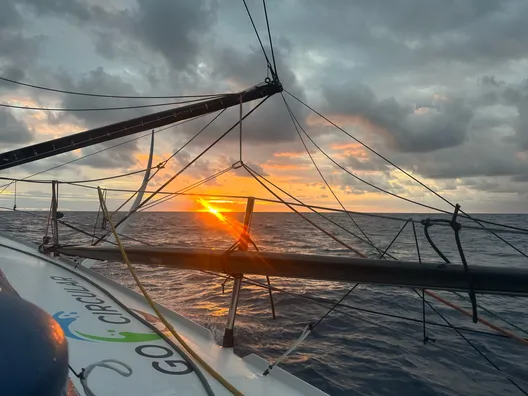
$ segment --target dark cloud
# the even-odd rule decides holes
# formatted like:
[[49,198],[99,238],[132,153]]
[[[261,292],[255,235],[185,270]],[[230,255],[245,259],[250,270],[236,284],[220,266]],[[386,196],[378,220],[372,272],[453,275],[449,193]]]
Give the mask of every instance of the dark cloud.
[[9,1],[2,4],[2,11],[0,14],[0,32],[13,28],[20,28],[23,24],[23,19],[22,17],[16,8],[14,2]]
[[517,118],[511,123],[515,131],[515,140],[518,144],[521,150],[528,150],[528,79],[518,84],[507,84],[502,81],[497,81],[494,76],[484,76],[481,81],[484,90],[482,103],[487,105],[500,104],[514,107],[517,111]]
[[71,17],[77,22],[92,22],[96,17],[105,15],[105,11],[102,7],[95,5],[91,5],[81,1],[75,0],[19,0],[19,2],[30,7],[38,16],[46,16],[51,15],[61,17]]
[[[87,73],[77,80],[65,74],[56,76],[56,80],[63,89],[94,94],[102,94],[136,96],[140,95],[131,84],[126,82],[119,76],[108,73],[100,67]],[[136,163],[134,154],[138,151],[137,141],[120,145],[136,136],[132,136],[99,144],[93,147],[81,149],[81,153],[85,155],[95,151],[117,145],[118,146],[98,155],[87,158],[83,163],[96,168],[103,168],[128,167]],[[161,110],[161,108],[145,108],[141,109],[64,113],[56,117],[51,117],[50,121],[55,124],[66,122],[83,125],[86,129],[90,129],[114,123]],[[152,103],[144,100],[103,98],[72,95],[62,95],[62,108],[98,108],[131,106]]]
[[0,108],[0,142],[7,144],[24,143],[28,143],[34,138],[34,134],[30,131],[24,123],[18,120],[11,114],[9,110]]
[[109,58],[113,58],[123,53],[131,53],[137,49],[136,40],[143,45],[143,52],[157,53],[163,56],[173,69],[183,70],[196,63],[196,57],[204,37],[215,20],[216,2],[205,0],[186,1],[156,0],[138,0],[136,6],[128,8],[105,7],[75,0],[20,0],[40,16],[45,15],[51,15],[68,19],[75,23],[79,23],[90,29],[98,53]]
[[136,37],[144,41],[145,45],[158,51],[168,60],[171,65],[177,69],[183,69],[194,60],[202,36],[206,33],[215,19],[215,9],[211,2],[204,0],[184,1],[161,0],[157,1],[145,0],[138,0],[138,8],[132,19],[135,26],[134,31]]
[[[57,75],[57,81],[62,89],[92,94],[101,94],[131,96],[141,96],[131,84],[126,82],[118,75],[109,74],[101,66],[96,69],[90,71],[77,80],[65,74]],[[75,112],[66,116],[69,118],[74,117],[85,125],[89,129],[140,116],[149,113],[162,110],[158,108],[147,109],[133,109],[127,110]],[[153,101],[130,99],[120,99],[106,98],[72,95],[64,95],[62,98],[62,106],[65,108],[107,108],[132,106],[153,103]],[[163,102],[163,100],[159,100],[156,102]]]
[[360,118],[373,125],[372,131],[381,134],[390,147],[396,150],[404,152],[429,152],[456,146],[462,143],[466,138],[466,132],[473,115],[472,109],[465,105],[462,100],[454,99],[440,99],[426,106],[418,108],[413,105],[402,105],[393,98],[379,100],[370,88],[362,84],[342,84],[341,86],[325,87],[323,93],[328,105],[328,111],[344,115]]
[[[24,69],[29,66],[37,55],[39,46],[42,42],[42,37],[34,37],[25,35],[23,31],[24,25],[24,19],[16,7],[14,2],[9,1],[2,5],[2,9],[0,13],[0,75],[12,79],[20,78],[24,76]],[[0,81],[0,88],[12,88],[16,87]]]
[[[18,81],[23,80],[25,75],[25,71],[13,65],[8,65],[2,70],[1,76],[12,80]],[[15,84],[1,80],[0,81],[0,88],[5,89],[16,89],[20,87]]]
[[[298,139],[294,126],[281,96],[277,94],[268,100],[252,115],[244,121],[244,136],[246,141],[253,143],[282,143]],[[265,61],[261,49],[253,49],[249,54],[228,48],[223,48],[215,53],[213,75],[215,79],[229,81],[235,83],[238,89],[248,88],[263,81],[267,77],[267,73]],[[304,89],[298,80],[290,65],[284,62],[285,55],[280,48],[275,48],[277,56],[277,67],[281,81],[288,90],[303,100],[307,100]],[[304,127],[307,110],[294,101],[288,99],[289,104],[298,119]],[[230,112],[228,117],[224,117],[222,121],[224,127],[237,121],[238,112]],[[246,111],[250,107],[245,105]]]

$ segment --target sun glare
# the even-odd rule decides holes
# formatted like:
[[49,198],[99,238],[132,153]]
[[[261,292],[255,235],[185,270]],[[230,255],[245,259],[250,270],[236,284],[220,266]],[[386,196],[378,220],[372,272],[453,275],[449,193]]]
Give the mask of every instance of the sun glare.
[[232,212],[232,210],[219,207],[216,207],[210,203],[212,202],[201,198],[199,198],[195,201],[203,207],[196,212],[209,213],[216,217],[222,224],[222,228],[223,228],[235,237],[238,238],[241,234],[243,230],[243,225],[236,220],[226,216],[221,212]]
[[212,205],[206,200],[202,198],[198,198],[197,201],[199,204],[203,206],[203,209],[200,209],[197,211],[202,212],[207,212],[212,214],[216,217],[223,222],[227,221],[225,217],[221,212],[221,208],[217,208]]

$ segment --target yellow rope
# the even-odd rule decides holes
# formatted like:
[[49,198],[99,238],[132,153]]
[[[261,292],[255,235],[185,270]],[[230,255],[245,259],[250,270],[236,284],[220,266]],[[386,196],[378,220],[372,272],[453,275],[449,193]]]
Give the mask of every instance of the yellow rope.
[[177,332],[171,324],[158,309],[145,288],[143,286],[129,260],[124,248],[116,231],[113,222],[109,215],[100,187],[98,187],[98,192],[102,210],[104,215],[109,223],[124,260],[137,285],[150,306],[157,315],[161,322],[168,328],[171,333],[191,356],[214,378],[235,396],[245,396],[241,392],[224,378],[195,352]]

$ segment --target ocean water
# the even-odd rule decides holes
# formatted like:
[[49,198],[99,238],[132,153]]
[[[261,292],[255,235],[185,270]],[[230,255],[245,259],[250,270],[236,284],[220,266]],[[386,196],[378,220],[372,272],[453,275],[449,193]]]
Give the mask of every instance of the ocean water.
[[[507,338],[466,331],[461,333],[501,370],[495,368],[452,329],[426,324],[427,337],[435,341],[423,342],[422,301],[411,289],[360,284],[344,301],[349,307],[340,307],[325,318],[317,328],[281,366],[292,373],[332,395],[505,395],[524,394],[509,381],[512,380],[528,392],[528,346]],[[277,359],[297,338],[306,324],[316,322],[329,309],[301,296],[318,297],[337,301],[353,286],[345,283],[271,278],[271,285],[297,295],[273,292],[277,319],[272,319],[268,291],[253,285],[243,285],[236,322],[235,351],[242,356],[253,352],[271,361]],[[223,292],[221,278],[198,272],[136,266],[142,280],[156,300],[212,330],[217,342],[221,340],[226,320],[232,282],[228,281]],[[126,234],[151,245],[192,246],[226,249],[236,240],[236,231],[209,213],[140,213],[133,220]],[[254,213],[250,235],[261,250],[342,256],[353,255],[348,250],[293,213]],[[527,267],[528,260],[489,233],[464,229],[461,234],[464,249],[469,265],[491,265],[507,267]],[[40,242],[45,231],[47,213],[4,213],[0,214],[0,230]],[[528,318],[525,298],[477,295],[478,303],[528,332]],[[354,218],[377,246],[384,250],[405,222],[358,216]],[[408,224],[388,252],[401,259],[418,260],[412,226]],[[452,262],[460,263],[452,230],[447,227],[434,226],[430,230],[433,240]],[[307,217],[347,243],[374,257],[379,253],[315,214],[306,214]],[[434,300],[427,299],[449,322],[466,329],[488,332],[492,331]],[[121,263],[105,263],[94,267],[98,271],[134,289],[134,282]],[[63,220],[89,232],[93,232],[96,212],[66,212]],[[478,215],[483,219],[528,229],[528,215]],[[440,262],[425,239],[422,225],[416,226],[422,260]],[[91,238],[61,226],[61,242],[66,243],[89,243]],[[528,252],[528,235],[503,234],[504,238],[524,252]],[[360,233],[347,216],[339,213],[326,214],[329,218],[356,233]],[[441,296],[471,311],[466,295],[459,297],[447,292],[438,292]],[[481,316],[524,337],[528,335],[481,310]],[[446,323],[427,306],[426,321]],[[242,221],[243,213],[226,214],[231,224]],[[432,214],[411,216],[415,219],[448,217]],[[411,318],[417,322],[377,314],[372,311]],[[403,221],[412,215],[394,215]],[[266,281],[261,277],[251,277],[259,281]],[[127,240],[127,245],[140,242]],[[476,225],[467,220],[463,224]]]

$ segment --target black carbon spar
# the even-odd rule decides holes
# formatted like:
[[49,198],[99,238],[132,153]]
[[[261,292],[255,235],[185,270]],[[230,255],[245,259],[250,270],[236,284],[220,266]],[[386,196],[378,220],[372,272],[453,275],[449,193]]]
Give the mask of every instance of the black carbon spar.
[[230,94],[167,110],[124,121],[40,143],[5,152],[0,154],[0,170],[6,169],[96,144],[127,136],[206,114],[211,113],[257,99],[273,95],[282,91],[282,85],[274,80],[268,83],[260,84],[241,92]]

